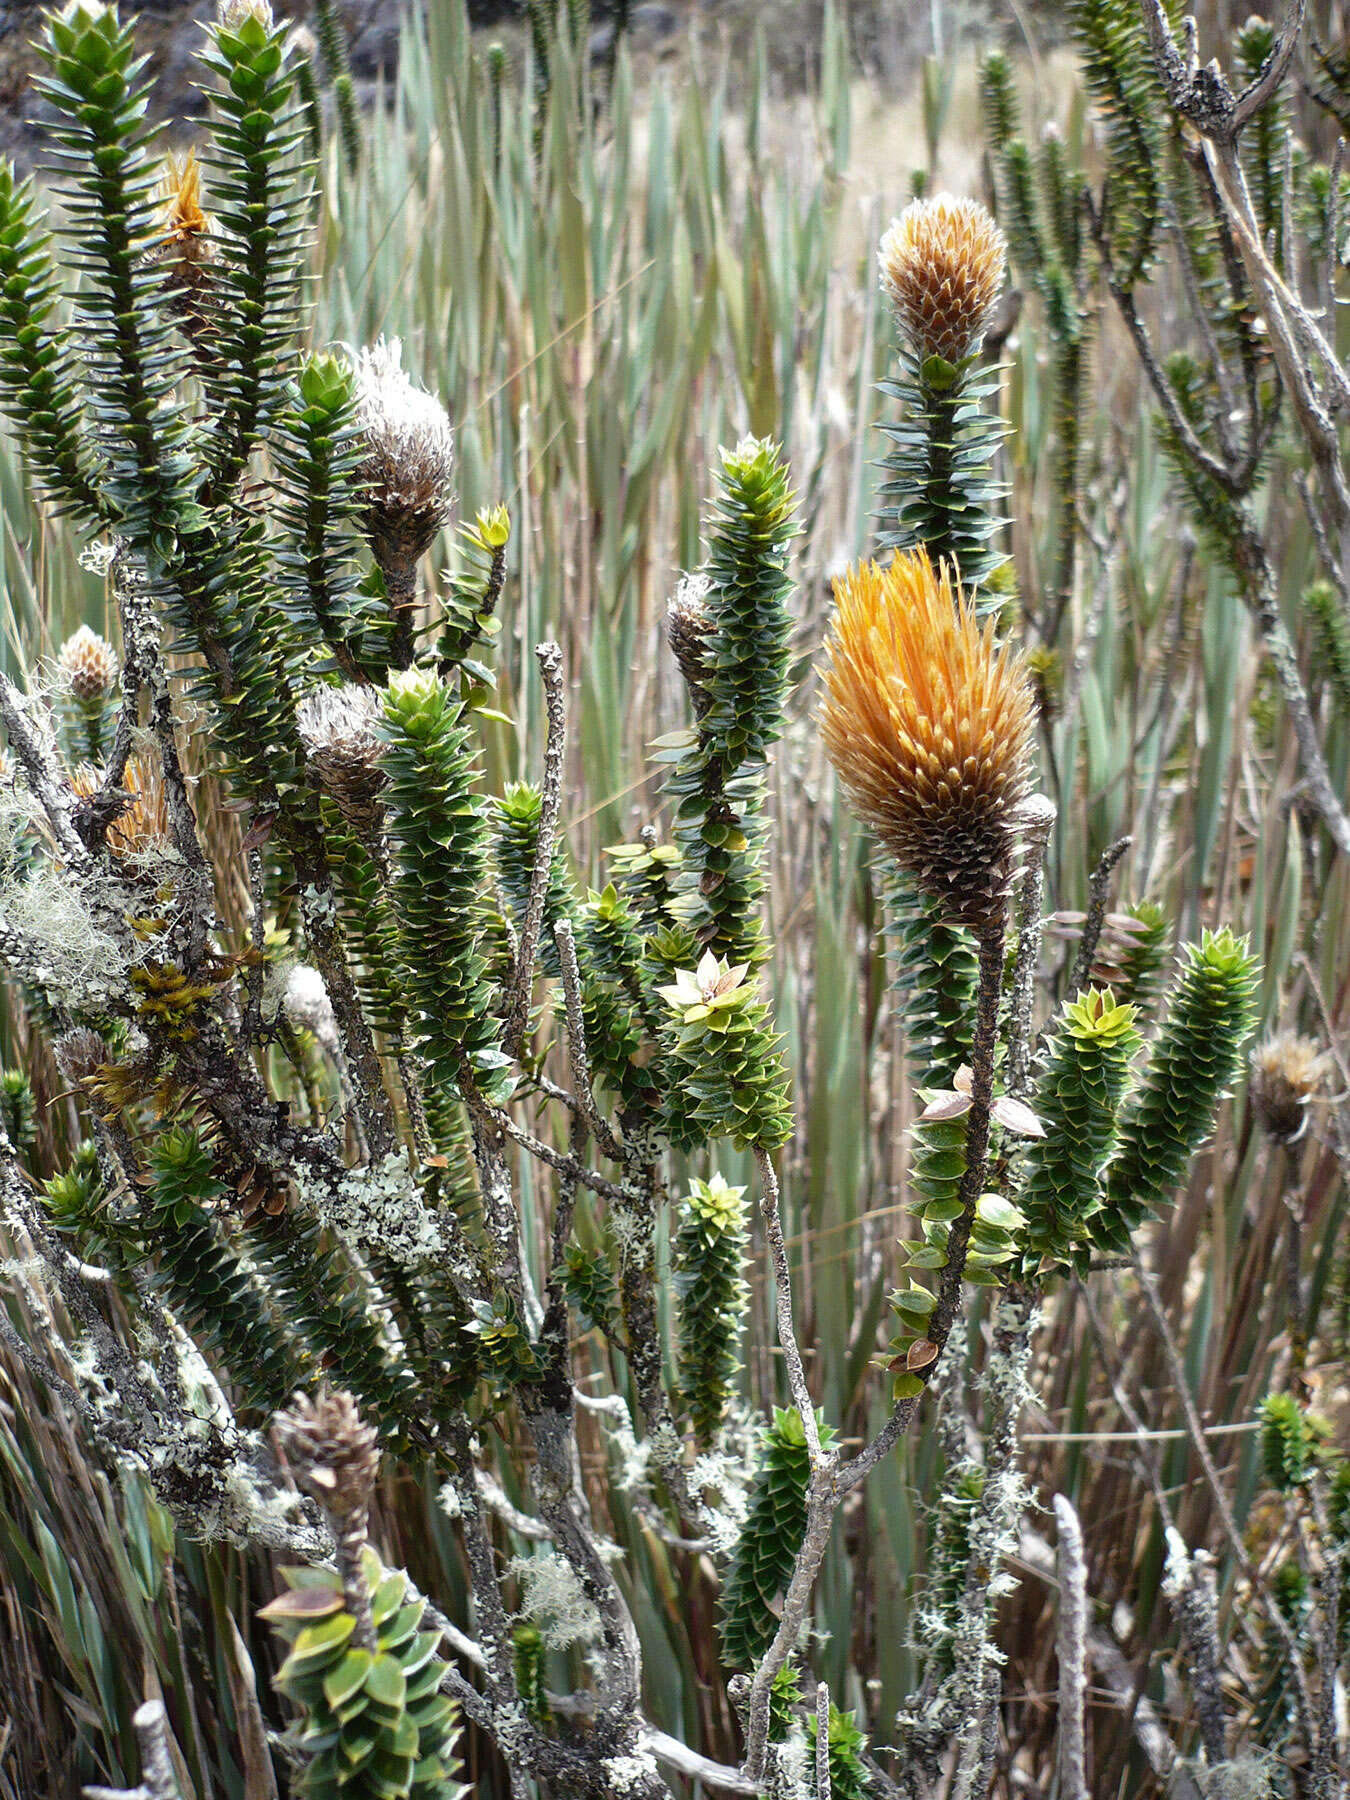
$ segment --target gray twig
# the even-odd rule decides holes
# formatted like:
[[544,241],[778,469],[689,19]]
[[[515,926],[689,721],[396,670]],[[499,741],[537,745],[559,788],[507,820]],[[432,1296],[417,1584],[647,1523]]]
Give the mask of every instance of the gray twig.
[[561,968],[570,1066],[579,1112],[604,1154],[613,1161],[623,1161],[624,1148],[596,1105],[585,1033],[584,1002],[573,926],[570,919],[563,918],[555,921],[554,934]]
[[133,1725],[141,1751],[143,1779],[139,1786],[131,1790],[88,1786],[82,1790],[86,1800],[181,1800],[170,1751],[167,1716],[162,1700],[150,1700],[142,1704],[133,1715]]
[[832,1800],[832,1786],[829,1753],[829,1712],[830,1702],[827,1684],[823,1680],[817,1686],[815,1702],[816,1712],[815,1737],[815,1789],[817,1800]]
[[1018,933],[1008,1034],[1007,1092],[1014,1097],[1025,1099],[1030,1089],[1031,1019],[1042,933],[1042,898],[1044,882],[1044,855],[1056,816],[1056,807],[1046,796],[1034,795],[1021,808],[1022,845],[1025,867],[1014,905]]
[[75,868],[82,870],[89,866],[90,855],[74,824],[75,798],[69,787],[59,776],[54,761],[33,722],[24,698],[8,677],[0,675],[0,717],[4,721],[12,748],[23,770],[27,786],[41,806],[60,850]]
[[529,1016],[529,1002],[560,810],[566,735],[565,685],[562,650],[556,642],[548,641],[535,647],[544,688],[547,728],[540,814],[534,859],[503,1034],[504,1047],[510,1056],[519,1056]]
[[1059,1764],[1060,1790],[1063,1800],[1090,1800],[1086,1773],[1084,1726],[1084,1696],[1086,1685],[1087,1606],[1086,1579],[1081,1523],[1069,1498],[1057,1493],[1053,1502],[1058,1532],[1058,1568],[1060,1589],[1058,1632],[1059,1681]]
[[1133,842],[1133,838],[1127,835],[1113,843],[1102,855],[1090,880],[1090,897],[1079,948],[1069,982],[1069,996],[1073,997],[1084,990],[1090,978],[1105,919],[1110,879],[1115,868]]

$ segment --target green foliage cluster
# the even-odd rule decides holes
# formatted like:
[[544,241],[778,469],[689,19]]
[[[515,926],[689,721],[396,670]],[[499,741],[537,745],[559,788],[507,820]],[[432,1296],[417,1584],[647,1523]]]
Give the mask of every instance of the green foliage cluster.
[[888,926],[891,936],[887,967],[904,1024],[909,1065],[934,1088],[950,1088],[961,1065],[969,1061],[972,1019],[977,979],[977,960],[971,933],[944,920],[939,902],[918,892],[911,880],[900,871],[888,869]]
[[[665,745],[675,840],[622,846],[613,885],[581,899],[561,837],[549,873],[539,968],[557,985],[556,919],[575,927],[588,1058],[635,1153],[621,1188],[593,1171],[582,1109],[543,1146],[578,1228],[547,1275],[552,1304],[542,1330],[519,1267],[479,1265],[484,1213],[511,1216],[515,1147],[556,1093],[542,1047],[523,1051],[518,1085],[501,1050],[507,915],[521,928],[543,801],[529,782],[480,798],[474,730],[504,723],[487,705],[509,527],[504,508],[479,513],[418,639],[394,658],[388,596],[363,534],[353,366],[342,357],[297,354],[307,180],[302,159],[316,110],[286,33],[245,9],[212,34],[206,58],[222,96],[210,131],[216,307],[183,311],[152,243],[156,203],[131,38],[112,13],[76,4],[54,25],[51,98],[68,119],[67,149],[85,161],[73,204],[91,323],[88,350],[63,325],[54,265],[29,189],[0,174],[0,387],[44,489],[85,528],[117,533],[146,577],[146,604],[174,621],[174,648],[194,657],[232,789],[254,809],[245,852],[266,913],[303,924],[343,1041],[327,1065],[283,1014],[262,1016],[267,951],[245,960],[221,1003],[216,929],[196,971],[211,1048],[278,1088],[276,1142],[310,1149],[303,1203],[242,1153],[224,1105],[182,1043],[119,1063],[121,1132],[149,1169],[129,1215],[110,1197],[93,1147],[44,1185],[49,1218],[108,1265],[130,1310],[141,1265],[252,1405],[266,1408],[322,1368],[352,1388],[389,1445],[432,1476],[455,1433],[490,1423],[509,1451],[570,1388],[558,1294],[628,1361],[652,1452],[667,1442],[638,1367],[632,1270],[657,1267],[666,1145],[693,1153],[714,1140],[770,1154],[794,1134],[784,1060],[764,992],[765,785],[770,747],[784,729],[791,621],[787,561],[796,519],[785,459],[761,438],[724,455],[709,531],[694,726]],[[1191,949],[1134,1094],[1134,1002],[1148,1000],[1170,931],[1156,907],[1122,954],[1118,998],[1092,991],[1064,1007],[1032,1097],[1045,1137],[1020,1139],[997,1118],[990,1187],[976,1203],[965,1276],[989,1288],[1127,1242],[1129,1229],[1172,1195],[1235,1073],[1251,1013],[1255,965],[1225,933]],[[330,1577],[300,1572],[276,1615],[292,1645],[280,1684],[302,1716],[300,1792],[385,1796],[456,1793],[454,1708],[438,1693],[446,1672],[403,1578],[372,1567],[373,1649]],[[884,502],[893,541],[956,557],[967,580],[1000,588],[997,371],[902,358]],[[1030,152],[1019,138],[1009,79],[985,73],[1006,223],[1052,324],[1063,542],[1073,543],[1086,364],[1081,179],[1056,137]],[[700,1449],[717,1443],[739,1372],[747,1230],[742,1189],[691,1176],[673,1243],[680,1396]],[[778,1411],[765,1435],[748,1516],[722,1595],[726,1665],[750,1669],[777,1632],[777,1607],[802,1540],[809,1469],[800,1417]],[[1151,266],[1159,197],[1136,167],[1141,142],[1163,144],[1124,0],[1081,0],[1074,13],[1090,79],[1109,116],[1110,228],[1126,280]],[[968,1058],[976,972],[970,937],[898,891],[893,971],[913,1071],[951,1101]],[[363,1156],[387,1125],[419,1150],[415,1206],[434,1203],[454,1250],[416,1271],[327,1227],[315,1167],[337,1182],[334,1147]],[[319,788],[293,720],[300,683],[343,681],[383,693],[378,830],[358,835]],[[910,1187],[923,1231],[910,1266],[941,1270],[968,1160],[960,1102],[916,1132]],[[930,1376],[935,1296],[913,1282],[893,1296],[895,1396],[916,1395]],[[937,1587],[953,1618],[983,1479],[962,1472],[937,1531]],[[516,1620],[504,1651],[524,1714],[557,1749],[566,1737],[546,1712],[541,1634]],[[1268,1407],[1262,1439],[1284,1494],[1300,1490],[1317,1448],[1299,1409]],[[830,1781],[841,1800],[868,1792],[865,1740],[851,1712],[829,1714]],[[1269,108],[1245,149],[1262,208],[1280,205],[1279,112]],[[1214,403],[1206,371],[1171,365],[1190,421],[1208,430]],[[1247,520],[1228,495],[1196,489],[1233,561]],[[355,134],[340,43],[324,46],[351,161]],[[520,219],[500,208],[478,242],[486,259],[516,240]],[[20,1148],[32,1090],[5,1080],[0,1101]],[[561,148],[539,132],[538,192],[549,194]],[[470,1134],[461,1097],[513,1106]],[[1306,230],[1328,186],[1297,165]],[[636,1566],[649,1551],[620,1503],[612,1517]],[[199,1125],[161,1129],[177,1083]],[[588,1181],[612,1208],[613,1234],[597,1239]],[[791,1668],[775,1687],[780,1714],[801,1699]],[[1343,622],[1333,593],[1323,606],[1328,645]],[[635,1176],[648,1181],[650,1220],[632,1204]],[[1264,41],[1253,26],[1241,44],[1250,66]],[[866,1363],[870,1327],[846,1360]],[[813,1099],[829,1090],[806,1058]],[[251,1182],[269,1205],[245,1211]],[[609,466],[596,443],[578,460]]]
[[1103,1203],[1101,1178],[1114,1146],[1119,1113],[1130,1084],[1132,1064],[1139,1047],[1134,1006],[1117,1003],[1111,991],[1090,990],[1062,1008],[1058,1029],[1046,1048],[1033,1103],[1046,1135],[1028,1144],[1018,1202],[1026,1218],[1025,1251],[1033,1269],[1043,1257],[1067,1264],[1084,1241],[1090,1217]]
[[758,978],[748,976],[744,963],[732,969],[707,952],[695,973],[680,971],[674,984],[659,990],[669,1009],[659,1037],[669,1091],[677,1099],[667,1112],[668,1135],[676,1148],[691,1149],[714,1138],[728,1136],[736,1146],[775,1151],[790,1138],[793,1123],[780,1037],[772,1033],[770,1009],[761,997]]
[[786,558],[796,527],[788,468],[773,444],[749,440],[722,455],[707,547],[706,632],[700,646],[700,684],[705,707],[695,727],[663,750],[673,765],[666,786],[674,806],[673,835],[682,857],[674,875],[673,915],[691,931],[700,948],[731,961],[761,962],[768,953],[757,911],[764,885],[760,864],[764,778],[768,751],[782,731],[791,619],[786,603],[791,587]]
[[482,803],[475,792],[475,760],[463,706],[434,672],[414,671],[398,678],[389,688],[385,714],[387,797],[390,836],[400,856],[391,896],[402,940],[406,987],[415,1009],[419,1042],[437,1082],[454,1089],[466,1076],[492,1100],[504,1098],[512,1086],[508,1060],[501,1050],[494,1001],[474,927],[488,869],[488,834]]
[[1007,489],[991,475],[991,464],[1006,431],[995,405],[1001,385],[1001,371],[983,365],[978,347],[954,365],[938,355],[921,356],[902,344],[897,353],[899,373],[878,383],[880,393],[900,406],[900,418],[880,424],[891,446],[883,462],[886,478],[880,493],[882,548],[902,550],[924,545],[934,559],[946,558],[954,564],[966,589],[982,588],[1007,560],[995,541],[1006,523],[1000,508]]
[[[1024,136],[1011,62],[1002,50],[992,50],[980,66],[980,90],[985,132],[995,170],[1000,216],[1020,282],[1042,303],[1050,341],[1054,440],[1053,486],[1058,516],[1054,544],[1053,592],[1060,612],[1069,599],[1074,577],[1085,397],[1090,367],[1090,311],[1084,300],[1085,252],[1081,172],[1070,165],[1063,139],[1051,130],[1034,151]],[[1109,0],[1092,0],[1071,10],[1076,27],[1111,37],[1129,36],[1132,29],[1120,16],[1128,9]],[[1129,129],[1111,134],[1113,149],[1132,144]],[[1122,196],[1135,186],[1137,203],[1142,197],[1137,185],[1127,181]],[[1136,224],[1142,228],[1147,209],[1136,214]],[[1145,192],[1153,177],[1144,176]]]
[[1262,1463],[1267,1483],[1278,1492],[1287,1493],[1305,1480],[1310,1470],[1314,1444],[1305,1413],[1293,1395],[1275,1392],[1264,1399],[1260,1410]]
[[[779,1626],[776,1605],[788,1583],[805,1529],[809,1462],[805,1431],[800,1415],[794,1409],[775,1409],[771,1423],[764,1432],[746,1518],[722,1587],[720,1631],[724,1664],[731,1669],[753,1668],[773,1640]],[[832,1441],[834,1435],[821,1419],[822,1445]]]
[[679,1300],[679,1387],[699,1443],[711,1444],[724,1420],[732,1397],[732,1384],[740,1365],[740,1347],[750,1295],[744,1274],[748,1237],[743,1188],[730,1186],[719,1174],[706,1181],[695,1178],[681,1205],[673,1249],[676,1290]]
[[941,1620],[942,1634],[931,1648],[932,1665],[939,1678],[950,1673],[953,1665],[953,1647],[959,1619],[966,1597],[972,1533],[984,1493],[986,1472],[978,1463],[960,1465],[945,1482],[934,1526],[932,1565],[929,1580],[929,1597]]
[[1095,1248],[1114,1254],[1128,1249],[1128,1233],[1171,1197],[1191,1158],[1211,1133],[1218,1104],[1236,1077],[1253,1019],[1258,965],[1244,942],[1225,928],[1184,949],[1181,970],[1168,995],[1164,1023],[1151,1049],[1140,1086],[1120,1117],[1118,1147],[1106,1175],[1108,1204],[1087,1219],[1088,1237]]
[[1106,226],[1112,237],[1122,276],[1130,285],[1146,274],[1153,253],[1162,207],[1161,178],[1162,123],[1167,111],[1140,11],[1129,0],[1070,0],[1069,15],[1079,52],[1082,73],[1106,128]]
[[144,1251],[155,1258],[170,1304],[192,1328],[200,1345],[220,1358],[249,1404],[271,1413],[304,1379],[303,1361],[257,1282],[250,1278],[217,1222],[227,1190],[215,1170],[210,1152],[197,1132],[176,1126],[160,1134],[149,1155],[155,1185],[146,1194],[138,1224]]
[[[536,853],[543,802],[542,790],[531,782],[512,782],[490,804],[495,865],[518,934],[523,928]],[[556,981],[561,973],[553,927],[560,921],[573,921],[577,904],[564,841],[555,838],[547,879],[537,952],[540,969]]]
[[276,561],[282,607],[293,630],[310,647],[327,653],[315,660],[315,673],[338,671],[354,677],[378,673],[389,664],[390,622],[362,580],[356,555],[358,549],[360,432],[357,424],[353,369],[343,356],[322,354],[307,356],[290,388],[271,440],[277,498],[273,516],[280,530]]
[[459,1713],[455,1701],[440,1690],[447,1668],[437,1653],[440,1633],[421,1629],[426,1601],[409,1597],[408,1577],[400,1571],[383,1571],[373,1552],[365,1552],[372,1644],[363,1645],[356,1617],[346,1607],[338,1575],[320,1568],[285,1569],[290,1590],[263,1610],[289,1644],[288,1654],[276,1678],[277,1686],[303,1714],[294,1741],[306,1759],[295,1790],[309,1800],[458,1800],[469,1791],[458,1780]]

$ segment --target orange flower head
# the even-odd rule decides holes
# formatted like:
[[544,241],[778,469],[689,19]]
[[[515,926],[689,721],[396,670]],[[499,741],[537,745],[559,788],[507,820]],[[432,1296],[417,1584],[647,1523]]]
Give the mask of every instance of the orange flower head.
[[1006,264],[1006,241],[987,210],[975,200],[944,195],[914,201],[894,220],[880,242],[878,258],[882,286],[894,308],[902,331],[918,357],[939,356],[953,365],[971,354],[982,338],[1002,286]]
[[994,642],[992,621],[983,628],[944,563],[938,572],[923,549],[897,555],[888,567],[865,561],[835,582],[836,608],[828,636],[821,721],[826,749],[854,810],[919,887],[939,901],[950,921],[981,929],[1006,907],[1017,833],[1016,812],[1029,790],[1035,699],[1021,659]]
[[[129,801],[108,828],[105,842],[114,855],[132,855],[165,848],[170,836],[168,812],[159,770],[154,764],[135,755],[128,760],[122,778],[121,786]],[[74,770],[70,777],[72,789],[79,800],[91,800],[102,785],[104,771],[86,762]]]
[[202,170],[195,153],[190,149],[184,154],[168,153],[155,194],[158,232],[151,253],[167,267],[170,285],[187,297],[194,297],[204,281],[214,257],[215,222],[202,205]]

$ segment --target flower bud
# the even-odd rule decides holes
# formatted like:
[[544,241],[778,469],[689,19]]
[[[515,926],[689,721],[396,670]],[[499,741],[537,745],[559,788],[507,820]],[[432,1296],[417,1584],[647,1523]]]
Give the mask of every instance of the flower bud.
[[384,814],[379,798],[386,779],[379,763],[382,746],[379,730],[384,705],[378,691],[370,687],[347,685],[340,687],[323,686],[312,691],[297,707],[296,722],[313,774],[333,800],[346,823],[363,839],[379,829]]
[[172,153],[167,156],[155,194],[158,234],[151,244],[150,255],[166,269],[169,285],[182,300],[190,302],[198,298],[208,281],[210,268],[215,259],[215,222],[202,206],[201,167],[192,149],[182,156]]
[[706,687],[708,641],[713,629],[713,622],[705,600],[711,588],[711,578],[703,572],[685,575],[667,608],[666,627],[667,639],[689,691],[696,716],[702,718],[711,703]]
[[392,593],[400,593],[412,566],[429,547],[451,512],[454,459],[453,434],[446,410],[434,396],[413,383],[401,365],[401,341],[380,339],[355,358],[357,421],[364,438],[364,454],[357,477],[364,484],[367,521],[374,553]]
[[900,328],[920,360],[935,356],[956,365],[974,352],[984,334],[1002,285],[1006,264],[1006,241],[987,210],[974,200],[943,195],[914,201],[894,220],[880,242],[878,257],[882,285],[894,308]]
[[279,1445],[298,1486],[311,1493],[329,1515],[340,1520],[365,1514],[379,1465],[376,1430],[362,1422],[355,1400],[347,1390],[323,1388],[315,1396],[297,1395],[288,1408],[277,1415],[275,1427]]
[[252,18],[269,30],[273,29],[274,19],[270,0],[217,0],[217,22],[223,28],[230,31],[237,31]]
[[120,672],[117,654],[111,644],[87,625],[83,625],[65,641],[58,652],[57,661],[75,699],[83,704],[104,700],[115,690]]

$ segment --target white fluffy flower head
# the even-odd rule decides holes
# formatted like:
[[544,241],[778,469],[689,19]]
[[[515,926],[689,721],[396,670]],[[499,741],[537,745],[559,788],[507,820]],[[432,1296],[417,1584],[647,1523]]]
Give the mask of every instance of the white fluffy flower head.
[[359,832],[379,822],[378,794],[385,781],[379,762],[382,745],[380,726],[383,713],[383,696],[373,687],[351,684],[340,686],[321,686],[309,692],[296,709],[296,724],[314,775],[337,804],[347,822]]
[[365,439],[365,452],[358,474],[365,487],[372,541],[382,565],[388,552],[419,557],[448,517],[453,499],[454,441],[449,417],[438,399],[414,382],[403,367],[401,341],[382,338],[356,354],[354,365],[357,422]]
[[217,17],[219,24],[227,30],[236,31],[250,18],[256,19],[270,30],[275,22],[270,0],[218,0]]

